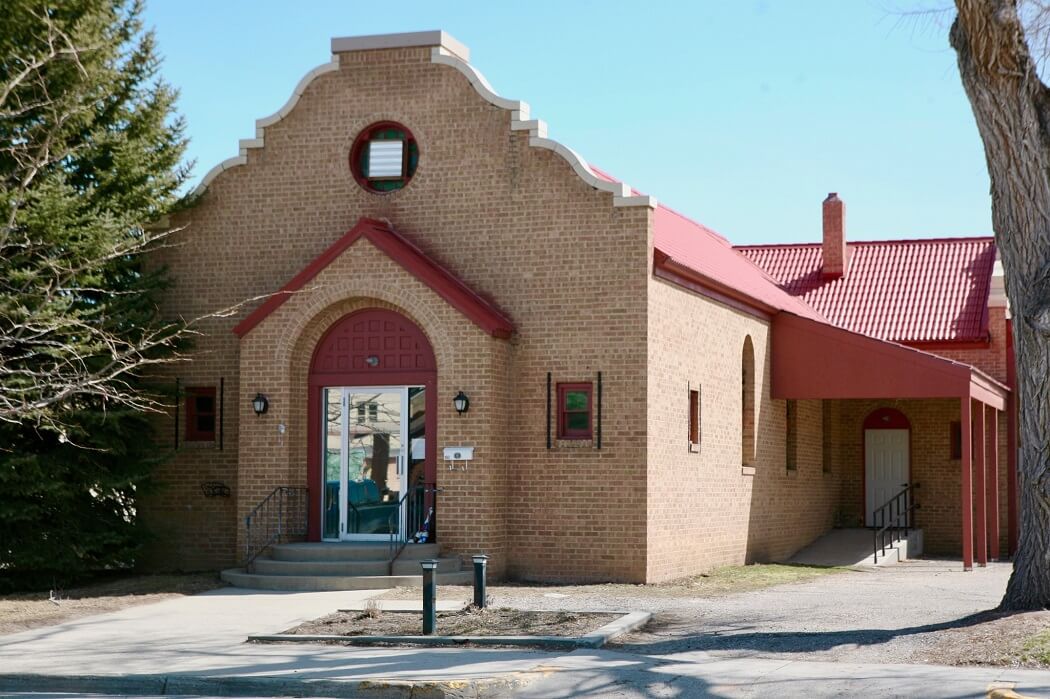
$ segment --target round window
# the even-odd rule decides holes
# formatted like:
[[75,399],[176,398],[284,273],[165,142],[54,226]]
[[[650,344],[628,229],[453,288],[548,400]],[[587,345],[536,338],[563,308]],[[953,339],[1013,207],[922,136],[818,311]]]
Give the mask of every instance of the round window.
[[419,157],[419,151],[417,143],[409,130],[403,126],[394,122],[381,122],[370,126],[361,132],[356,139],[350,154],[350,165],[352,173],[359,184],[367,190],[376,193],[386,193],[401,189],[407,184],[415,172]]

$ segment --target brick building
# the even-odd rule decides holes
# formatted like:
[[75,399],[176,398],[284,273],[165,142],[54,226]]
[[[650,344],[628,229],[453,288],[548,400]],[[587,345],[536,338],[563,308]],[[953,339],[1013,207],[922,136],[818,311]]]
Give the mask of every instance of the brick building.
[[847,244],[844,205],[833,195],[824,203],[824,244],[735,248],[715,233],[604,174],[552,139],[524,103],[499,97],[469,62],[468,49],[442,32],[333,39],[333,60],[305,76],[284,108],[257,123],[256,136],[205,176],[193,207],[176,217],[181,244],[156,253],[175,279],[168,310],[190,318],[241,303],[231,316],[206,320],[190,361],[169,377],[180,386],[180,405],[162,427],[178,449],[159,475],[164,488],[142,508],[158,537],[151,563],[193,569],[239,565],[263,551],[275,533],[311,543],[273,548],[252,562],[252,575],[230,573],[239,584],[280,587],[281,576],[310,585],[384,584],[377,578],[415,569],[393,564],[440,552],[442,570],[454,579],[459,556],[485,552],[493,575],[546,580],[660,581],[721,565],[786,558],[834,526],[870,526],[876,510],[909,483],[928,551],[964,555],[968,565],[1005,554],[1014,541],[1012,483],[1007,477],[1008,321],[990,239]]

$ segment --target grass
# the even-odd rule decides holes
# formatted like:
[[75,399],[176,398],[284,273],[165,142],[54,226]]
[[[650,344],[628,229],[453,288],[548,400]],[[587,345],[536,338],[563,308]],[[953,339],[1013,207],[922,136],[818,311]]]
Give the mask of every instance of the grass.
[[847,568],[781,564],[755,564],[743,566],[728,566],[717,568],[707,573],[659,584],[663,587],[685,589],[695,594],[711,596],[751,591],[779,585],[809,581],[823,576],[845,572]]
[[80,617],[114,611],[141,604],[151,603],[178,596],[189,595],[224,586],[215,573],[141,575],[124,577],[70,589],[0,595],[0,634],[16,633],[23,630],[56,624]]
[[1041,666],[1050,666],[1050,629],[1046,629],[1030,637],[1023,643],[1020,654],[1021,660],[1024,664],[1035,664]]

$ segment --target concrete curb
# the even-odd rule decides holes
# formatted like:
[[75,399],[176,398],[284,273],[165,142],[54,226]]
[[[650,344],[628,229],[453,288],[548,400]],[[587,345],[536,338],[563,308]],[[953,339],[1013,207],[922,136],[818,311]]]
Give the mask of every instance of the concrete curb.
[[314,679],[278,676],[251,677],[182,675],[76,675],[70,676],[19,674],[0,674],[0,692],[52,692],[59,693],[136,694],[154,696],[177,695],[201,695],[257,697],[344,697],[426,699],[480,699],[506,697],[530,682],[535,677],[528,673],[515,673],[500,677],[430,681],[372,679],[356,680]]
[[579,648],[599,648],[613,638],[645,625],[652,617],[652,612],[630,612],[582,637],[548,636],[426,636],[422,635],[404,636],[369,635],[351,636],[320,634],[311,635],[301,634],[264,634],[247,636],[248,642],[278,642],[301,643],[336,642],[347,645],[367,646],[380,644],[389,645],[446,646],[463,645],[467,644],[535,647],[540,646],[571,650]]

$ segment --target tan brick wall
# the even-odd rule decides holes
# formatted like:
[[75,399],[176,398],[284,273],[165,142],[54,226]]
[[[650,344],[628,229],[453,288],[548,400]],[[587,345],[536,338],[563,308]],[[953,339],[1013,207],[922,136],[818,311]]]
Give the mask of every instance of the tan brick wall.
[[[786,402],[770,398],[770,324],[655,278],[649,283],[648,507],[649,511],[647,579],[657,581],[698,573],[716,566],[785,559],[832,526],[839,490],[836,473],[824,474],[821,401],[798,401],[797,471],[786,471]],[[756,381],[756,452],[753,468],[742,467],[741,413],[742,351],[748,335],[754,346]],[[701,389],[701,442],[699,450],[689,450],[688,439],[688,388]]]
[[[158,255],[176,278],[168,309],[189,317],[276,290],[364,216],[387,219],[423,251],[501,307],[518,328],[512,340],[477,339],[478,329],[466,318],[416,288],[411,303],[400,295],[415,283],[378,258],[342,270],[347,279],[342,300],[313,301],[314,291],[286,304],[265,323],[273,341],[255,339],[261,325],[240,345],[230,330],[255,304],[206,327],[189,364],[178,370],[185,386],[192,374],[227,377],[226,448],[221,455],[185,450],[160,474],[164,489],[147,507],[159,517],[170,512],[171,530],[155,549],[157,560],[186,560],[194,547],[218,552],[212,561],[224,566],[238,557],[239,517],[277,481],[305,478],[304,393],[296,390],[303,367],[275,354],[293,347],[299,361],[311,351],[310,343],[337,314],[380,298],[379,305],[396,306],[428,332],[438,352],[439,417],[436,446],[474,442],[479,458],[463,473],[439,469],[442,543],[467,555],[483,548],[497,556],[493,571],[550,578],[642,580],[645,573],[645,426],[639,403],[645,394],[647,208],[613,208],[611,194],[588,187],[558,154],[529,146],[527,132],[510,130],[511,113],[486,103],[456,69],[429,63],[429,48],[343,53],[341,70],[315,78],[289,116],[265,129],[265,148],[249,150],[248,165],[234,168],[214,179],[198,205],[174,222],[186,225],[178,246]],[[349,148],[361,129],[378,120],[396,120],[412,130],[422,154],[414,179],[404,190],[383,196],[366,193],[354,182],[347,165]],[[546,373],[556,381],[592,380],[600,370],[604,379],[604,444],[545,449]],[[194,512],[201,506],[198,481],[220,475],[236,492],[221,520],[204,530]],[[272,414],[256,419],[247,400],[260,390],[274,397]],[[451,398],[458,389],[471,395],[471,411],[465,416],[452,415]],[[289,421],[285,444],[275,448],[277,419]],[[365,255],[354,246],[341,265]],[[238,433],[240,420],[252,431]]]
[[[863,421],[870,413],[881,406],[895,408],[907,417],[911,426],[910,456],[911,460],[911,482],[920,484],[915,497],[922,507],[916,515],[917,526],[923,528],[925,551],[931,555],[961,555],[961,519],[960,514],[961,460],[950,458],[950,422],[959,420],[960,402],[954,399],[936,400],[862,401],[830,401],[838,427],[835,440],[839,447],[838,458],[833,467],[841,471],[841,522],[846,526],[862,526],[865,511],[864,486]],[[1000,412],[999,429],[999,482],[1000,546],[1005,558],[1007,538],[1006,488],[1007,484],[1005,415]]]

